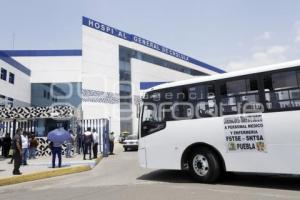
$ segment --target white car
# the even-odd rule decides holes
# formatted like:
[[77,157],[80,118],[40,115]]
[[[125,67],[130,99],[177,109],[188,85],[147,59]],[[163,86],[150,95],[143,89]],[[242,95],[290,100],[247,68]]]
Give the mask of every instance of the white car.
[[126,151],[130,149],[131,150],[138,150],[138,139],[137,135],[130,135],[123,141],[123,145],[124,151]]

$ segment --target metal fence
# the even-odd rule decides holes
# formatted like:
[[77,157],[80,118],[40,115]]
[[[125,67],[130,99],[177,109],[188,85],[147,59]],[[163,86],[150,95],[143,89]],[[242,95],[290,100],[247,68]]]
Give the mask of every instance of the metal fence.
[[79,121],[81,122],[80,127],[81,125],[81,132],[83,135],[84,131],[86,131],[89,126],[93,132],[94,129],[99,135],[98,147],[100,152],[103,152],[104,147],[103,142],[104,141],[103,136],[104,134],[109,132],[109,120],[107,119],[101,118],[103,119],[86,119]]
[[8,121],[0,122],[2,125],[2,130],[4,134],[10,134],[11,137],[13,137],[14,127],[14,123],[16,123],[16,131],[18,128],[22,128],[25,132],[29,132],[30,133],[35,132],[35,122],[32,120],[28,120],[30,121],[18,121],[14,122],[12,121]]

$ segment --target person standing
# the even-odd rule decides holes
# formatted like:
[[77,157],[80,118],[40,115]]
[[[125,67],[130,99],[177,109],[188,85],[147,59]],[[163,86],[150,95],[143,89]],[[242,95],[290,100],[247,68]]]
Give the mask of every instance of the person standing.
[[113,153],[114,149],[114,143],[115,137],[114,136],[114,132],[112,132],[109,134],[109,138],[110,150],[110,155],[111,155],[115,154]]
[[3,151],[4,151],[3,143],[3,139],[5,136],[5,135],[4,131],[1,130],[1,126],[0,128],[0,141],[1,155],[3,156],[4,155]]
[[27,160],[29,156],[29,140],[26,132],[23,132],[21,136],[22,146],[22,163],[23,165],[27,165]]
[[62,127],[60,127],[49,132],[47,138],[50,142],[51,141],[50,145],[52,152],[52,168],[55,168],[56,157],[58,157],[58,167],[61,168],[62,164],[62,144],[68,139],[64,139],[67,137],[63,137],[63,139],[54,139],[60,136],[65,136],[65,134],[69,134],[68,133],[65,128],[61,126]]
[[52,142],[50,143],[52,154],[52,168],[55,168],[56,158],[57,156],[58,158],[58,167],[61,168],[62,160],[62,149],[61,145],[63,144],[59,143],[56,143]]
[[38,142],[37,139],[36,139],[34,134],[31,134],[31,139],[30,137],[29,144],[30,144],[29,147],[29,159],[36,159],[36,151],[38,146]]
[[86,160],[86,155],[89,151],[89,158],[91,161],[91,146],[93,142],[93,136],[91,132],[91,128],[89,127],[88,127],[86,132],[83,134],[84,150],[84,154],[83,159]]
[[0,136],[0,146],[1,152],[1,156],[3,156],[3,151],[2,153],[3,147],[2,143],[3,144],[2,142],[2,138]]
[[77,151],[78,154],[82,154],[80,153],[83,152],[83,135],[82,134],[78,132],[76,135],[76,139]]
[[93,158],[95,159],[97,158],[98,150],[99,136],[98,131],[97,133],[96,129],[93,129]]
[[14,164],[13,175],[21,175],[20,168],[22,160],[22,138],[21,140],[22,129],[18,129],[13,139],[13,143],[14,153],[13,157],[14,159]]
[[3,155],[6,159],[7,158],[9,157],[9,153],[11,145],[11,139],[10,134],[6,134],[2,141],[3,149]]
[[72,157],[71,153],[74,141],[73,131],[71,130],[69,130],[70,139],[66,142],[66,158],[70,158]]

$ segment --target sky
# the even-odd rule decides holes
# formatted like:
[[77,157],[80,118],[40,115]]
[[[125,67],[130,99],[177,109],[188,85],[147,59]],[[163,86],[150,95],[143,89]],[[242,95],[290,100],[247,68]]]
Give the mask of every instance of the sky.
[[51,49],[81,49],[81,32],[82,16],[88,17],[121,30],[132,33],[217,67],[230,71],[300,59],[300,1],[296,0],[183,0],[128,0],[124,1],[120,0],[1,0],[0,13],[0,49],[4,50],[16,49],[20,50]]

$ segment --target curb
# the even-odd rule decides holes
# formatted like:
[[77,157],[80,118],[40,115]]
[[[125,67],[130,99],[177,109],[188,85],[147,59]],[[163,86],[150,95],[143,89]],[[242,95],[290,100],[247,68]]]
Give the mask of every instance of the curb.
[[103,158],[102,154],[101,156],[100,156],[96,159],[94,167],[96,167],[100,162]]
[[[71,167],[63,168],[52,170],[44,171],[33,173],[26,174],[18,176],[9,177],[5,178],[0,178],[0,186],[3,186],[27,182],[38,180],[49,178],[66,175],[71,174],[73,174],[83,172],[91,170],[93,168],[89,165],[83,165],[81,166]],[[103,157],[101,156],[97,158],[95,162],[94,167],[99,164]]]
[[58,169],[54,170],[43,171],[41,172],[33,173],[17,176],[0,179],[0,186],[10,185],[19,183],[26,182],[43,179],[60,176],[69,174],[78,173],[91,170],[92,169],[89,165],[85,165],[83,166],[71,167]]

